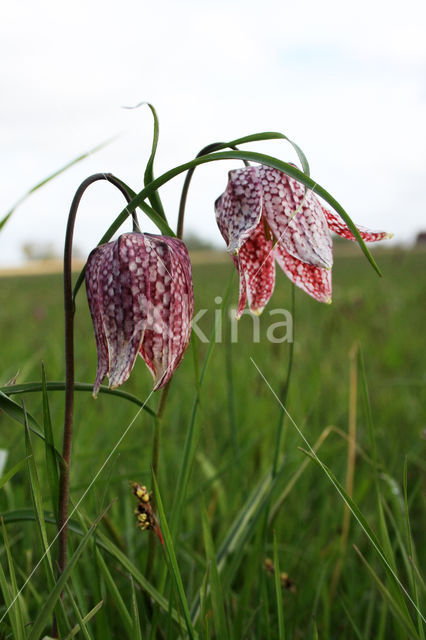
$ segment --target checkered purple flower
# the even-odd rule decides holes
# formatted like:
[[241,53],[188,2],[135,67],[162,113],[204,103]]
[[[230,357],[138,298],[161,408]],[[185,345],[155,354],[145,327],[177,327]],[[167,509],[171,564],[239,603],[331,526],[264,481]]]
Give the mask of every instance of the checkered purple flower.
[[123,384],[129,376],[139,352],[154,377],[154,391],[166,384],[181,361],[189,343],[193,313],[193,290],[190,260],[185,244],[179,239],[145,233],[127,233],[110,243],[98,246],[89,256],[86,269],[86,290],[95,333],[98,360],[97,371],[93,392],[95,397],[104,378],[108,375],[110,388],[115,388]]
[[[310,190],[306,192],[303,185],[280,171],[263,165],[256,165],[229,172],[229,180],[226,190],[215,203],[216,217],[219,228],[240,275],[240,290],[237,317],[241,316],[248,300],[250,310],[256,314],[260,314],[273,293],[275,281],[275,261],[292,282],[318,301],[331,303],[331,270],[333,263],[331,231],[351,240],[355,240],[352,233],[340,217],[325,208]],[[358,226],[361,237],[368,242],[375,242],[392,236],[385,232],[373,232]]]

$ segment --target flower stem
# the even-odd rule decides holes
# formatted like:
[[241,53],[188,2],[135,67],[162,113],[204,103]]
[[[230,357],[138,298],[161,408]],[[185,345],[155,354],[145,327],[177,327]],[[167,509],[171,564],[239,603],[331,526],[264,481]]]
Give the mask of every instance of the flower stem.
[[[71,206],[66,231],[64,253],[64,281],[65,339],[65,410],[62,454],[64,463],[61,467],[59,493],[58,534],[59,539],[58,558],[59,573],[63,572],[66,566],[67,558],[68,520],[69,498],[70,466],[72,443],[74,397],[74,321],[75,307],[72,295],[72,249],[75,220],[81,199],[86,189],[93,183],[100,180],[106,180],[118,188],[126,198],[127,202],[131,202],[131,197],[121,182],[111,174],[99,173],[91,176],[84,180],[75,193]],[[136,213],[132,212],[134,222]]]
[[[184,214],[185,212],[186,202],[190,184],[195,170],[195,166],[191,169],[189,169],[186,175],[182,191],[179,208],[177,230],[177,237],[182,239],[183,235]],[[215,152],[216,150],[223,149],[225,143],[213,143],[203,148],[197,155],[196,158]],[[230,145],[230,148],[234,150],[238,150],[237,147]],[[247,166],[250,164],[244,159],[243,163]]]
[[[291,289],[291,306],[292,328],[292,333],[290,345],[287,373],[281,396],[281,401],[283,406],[286,406],[289,390],[293,363],[294,347],[295,302],[295,286],[292,282]],[[276,476],[278,467],[280,449],[281,447],[284,423],[286,415],[284,410],[281,410],[278,423],[277,430],[273,466],[273,476]]]

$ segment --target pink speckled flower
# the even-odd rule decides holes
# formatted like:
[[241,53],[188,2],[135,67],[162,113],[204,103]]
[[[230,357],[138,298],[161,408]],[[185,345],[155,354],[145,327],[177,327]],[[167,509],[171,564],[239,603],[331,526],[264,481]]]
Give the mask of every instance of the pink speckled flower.
[[127,233],[110,243],[98,246],[89,256],[86,269],[86,285],[88,301],[94,328],[98,359],[97,372],[93,392],[95,397],[104,378],[108,373],[110,388],[115,388],[127,381],[139,352],[153,374],[155,390],[165,386],[182,359],[189,342],[193,312],[193,290],[190,260],[185,245],[179,239],[149,234]]
[[[230,171],[227,188],[215,203],[216,217],[219,228],[240,275],[240,289],[237,317],[241,316],[248,300],[250,310],[256,314],[260,314],[273,293],[275,281],[275,260],[294,284],[319,301],[331,303],[331,270],[333,262],[332,245],[330,230],[348,239],[355,240],[352,233],[340,217],[324,208],[311,191],[306,192],[303,185],[280,171],[263,165],[258,165]],[[361,227],[357,228],[366,242],[379,241],[392,235],[384,232],[373,232]]]

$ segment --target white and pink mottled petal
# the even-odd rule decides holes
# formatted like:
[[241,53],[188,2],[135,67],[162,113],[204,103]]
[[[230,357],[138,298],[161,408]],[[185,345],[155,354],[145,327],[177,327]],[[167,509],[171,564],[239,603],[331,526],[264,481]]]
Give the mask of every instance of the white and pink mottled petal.
[[149,271],[151,282],[151,296],[150,300],[148,326],[139,352],[154,376],[154,390],[161,388],[166,384],[181,361],[189,342],[193,312],[193,293],[191,269],[189,255],[183,242],[177,239],[146,234],[145,237],[151,244]]
[[99,278],[100,273],[103,268],[103,264],[110,264],[113,250],[112,243],[101,245],[92,251],[87,262],[85,275],[87,298],[94,329],[97,353],[97,371],[92,395],[96,398],[101,384],[108,372],[109,368],[109,355],[107,342],[102,318],[101,307],[103,303],[102,293]]
[[119,263],[119,273],[116,285],[116,307],[119,311],[120,324],[116,323],[117,327],[115,360],[110,365],[109,381],[110,387],[114,388],[123,384],[128,378],[134,365],[144,334],[147,322],[147,311],[150,294],[150,284],[147,277],[147,269],[148,261],[144,235],[139,233],[128,233],[122,235],[117,241],[117,255]]
[[275,169],[261,165],[256,167],[262,185],[264,208],[264,215],[277,241],[285,250],[296,258],[309,264],[330,269],[333,263],[332,242],[327,223],[320,204],[316,197],[309,191],[305,192],[304,186],[292,178]]
[[292,282],[319,302],[331,303],[332,289],[331,274],[331,270],[326,269],[305,263],[295,258],[279,246],[275,246],[274,251],[275,257],[277,262],[287,276]]
[[244,275],[240,269],[239,256],[232,256],[233,261],[236,268],[239,274],[239,295],[238,306],[236,312],[236,319],[239,319],[243,313],[246,306],[247,300],[247,296],[246,283]]
[[251,166],[229,172],[228,184],[225,191],[216,201],[215,208],[217,224],[227,244],[227,250],[231,253],[236,254],[259,223],[262,213],[262,189],[258,177],[256,167]]
[[[275,265],[272,240],[266,237],[263,218],[249,238],[241,248],[238,256],[239,260],[239,265],[240,279],[244,279],[246,293],[249,307],[251,312],[258,315],[262,312],[265,306],[271,297],[274,289],[275,281]],[[240,300],[238,311],[239,316],[242,313]]]
[[[330,230],[342,237],[356,242],[356,239],[346,224],[340,216],[324,207],[322,207],[323,212]],[[359,232],[362,238],[365,242],[377,242],[385,239],[389,239],[393,237],[392,233],[381,231],[373,231],[359,225],[356,225]]]

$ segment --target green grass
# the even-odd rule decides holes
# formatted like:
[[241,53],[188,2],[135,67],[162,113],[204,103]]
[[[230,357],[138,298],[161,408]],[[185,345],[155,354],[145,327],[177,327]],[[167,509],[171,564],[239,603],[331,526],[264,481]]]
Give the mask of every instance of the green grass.
[[[426,252],[376,252],[384,277],[379,279],[362,256],[338,257],[333,272],[333,305],[322,305],[296,290],[294,363],[287,407],[303,434],[344,490],[353,479],[353,512],[359,510],[361,526],[352,515],[344,535],[345,505],[325,471],[298,448],[307,446],[289,420],[285,419],[278,475],[272,474],[280,406],[252,363],[251,357],[277,393],[281,395],[288,366],[289,344],[272,344],[265,339],[267,327],[283,318],[268,313],[275,308],[290,308],[291,284],[279,272],[274,296],[260,319],[260,343],[252,342],[252,318],[244,316],[240,322],[238,343],[229,343],[230,321],[223,322],[224,341],[213,345],[197,402],[197,381],[209,345],[197,343],[198,367],[194,367],[192,345],[174,377],[163,422],[158,485],[167,537],[164,549],[157,545],[152,576],[145,573],[151,533],[138,530],[133,512],[136,502],[128,481],[142,482],[153,488],[150,472],[154,419],[143,410],[74,513],[70,533],[70,559],[78,549],[61,606],[54,598],[61,588],[49,587],[47,562],[41,564],[0,626],[0,637],[41,637],[50,631],[43,612],[55,610],[62,628],[80,638],[282,638],[304,638],[387,639],[424,638],[421,620],[416,611],[425,595],[419,574],[424,563],[424,512],[421,495],[425,420],[426,372],[423,351],[426,289]],[[4,475],[12,470],[11,478],[0,488],[0,507],[7,534],[0,547],[2,601],[9,604],[41,557],[44,537],[54,538],[51,490],[54,466],[41,439],[30,436],[34,458],[19,466],[30,450],[23,425],[4,413],[0,414],[0,447],[9,451]],[[43,360],[48,381],[64,379],[61,276],[0,279],[0,324],[1,336],[0,385],[4,385],[19,372],[17,383],[41,381]],[[102,393],[95,402],[90,393],[78,392],[76,398],[70,499],[76,505],[138,411],[137,405]],[[217,296],[224,298],[233,267],[221,264],[194,267],[196,309],[209,308],[199,326],[211,335]],[[97,358],[83,289],[76,302],[76,380],[94,382]],[[150,395],[151,378],[141,358],[123,389],[143,400]],[[63,393],[48,392],[52,430],[56,448],[61,448]],[[49,423],[41,394],[13,395],[41,425]],[[347,455],[350,390],[357,400],[350,413],[356,424],[356,448],[353,463]],[[264,568],[267,557],[287,575],[280,595],[278,570]],[[237,302],[237,281],[235,277],[225,312]],[[350,358],[355,344],[361,346],[366,376],[359,360]],[[89,526],[113,502],[93,535]],[[159,403],[157,393],[147,403],[154,411]],[[189,472],[186,492],[178,479],[184,477]],[[47,513],[40,520],[39,501]],[[6,609],[0,598],[0,619]]]

